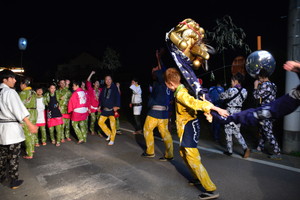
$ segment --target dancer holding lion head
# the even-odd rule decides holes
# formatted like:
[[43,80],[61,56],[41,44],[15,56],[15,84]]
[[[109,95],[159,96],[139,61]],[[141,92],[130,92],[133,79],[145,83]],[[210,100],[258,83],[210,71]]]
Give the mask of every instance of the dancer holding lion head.
[[[199,26],[193,19],[186,19],[181,22],[166,35],[166,41],[171,54],[178,67],[179,70],[172,68],[167,69],[165,73],[165,82],[168,88],[174,92],[174,96],[176,100],[176,123],[178,136],[180,139],[180,154],[184,161],[191,171],[195,179],[189,182],[191,185],[200,184],[204,187],[205,191],[199,195],[199,199],[214,199],[219,197],[219,195],[216,191],[216,185],[211,180],[206,170],[202,164],[200,154],[197,148],[200,132],[200,125],[197,113],[199,111],[203,111],[208,121],[212,121],[211,109],[215,111],[220,115],[225,117],[228,116],[227,111],[215,106],[210,102],[206,100],[204,92],[192,68],[199,67],[204,64],[206,68],[209,57],[208,49],[202,41],[204,34],[204,29]],[[181,82],[181,75],[184,77],[193,94],[189,94],[187,89]]]

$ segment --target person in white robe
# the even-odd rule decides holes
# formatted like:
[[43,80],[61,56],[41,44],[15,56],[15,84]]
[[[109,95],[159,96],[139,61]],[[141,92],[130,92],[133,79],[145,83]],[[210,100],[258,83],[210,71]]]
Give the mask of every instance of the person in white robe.
[[12,71],[8,70],[4,70],[0,72],[0,82],[1,80],[0,89],[0,183],[4,183],[8,177],[6,173],[6,167],[8,163],[8,173],[10,180],[10,187],[14,189],[18,188],[24,181],[19,179],[19,158],[21,151],[21,144],[25,139],[23,130],[22,125],[24,122],[28,127],[31,133],[37,133],[38,127],[29,121],[29,113],[22,102],[17,92],[13,89],[16,82],[15,75]]

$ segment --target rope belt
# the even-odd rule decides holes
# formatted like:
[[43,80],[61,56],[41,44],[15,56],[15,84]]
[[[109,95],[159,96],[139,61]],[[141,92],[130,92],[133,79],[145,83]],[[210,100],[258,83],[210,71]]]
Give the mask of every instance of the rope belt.
[[132,103],[132,106],[142,106],[142,103]]
[[113,111],[113,108],[109,109],[111,108],[108,108],[104,107],[103,110],[106,111]]
[[0,119],[0,123],[5,123],[18,122],[17,120],[12,120],[6,119],[8,120],[4,119]]
[[151,110],[152,108],[152,110],[161,111],[167,111],[168,110],[168,106],[165,106],[156,105],[152,106]]
[[90,106],[91,108],[97,110],[98,108],[99,107]]

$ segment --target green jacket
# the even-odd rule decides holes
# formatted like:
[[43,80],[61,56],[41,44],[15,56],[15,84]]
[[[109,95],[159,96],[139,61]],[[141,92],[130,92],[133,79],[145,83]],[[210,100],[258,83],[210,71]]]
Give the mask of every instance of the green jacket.
[[36,101],[36,92],[31,89],[33,88],[29,87],[27,87],[20,92],[19,93],[20,98],[23,103],[28,110],[30,114],[29,119],[33,124],[35,124],[37,119]]
[[63,89],[60,88],[56,90],[56,96],[59,103],[61,113],[63,114],[67,114],[68,112],[68,103],[70,98],[72,94],[72,92],[67,88],[65,88]]

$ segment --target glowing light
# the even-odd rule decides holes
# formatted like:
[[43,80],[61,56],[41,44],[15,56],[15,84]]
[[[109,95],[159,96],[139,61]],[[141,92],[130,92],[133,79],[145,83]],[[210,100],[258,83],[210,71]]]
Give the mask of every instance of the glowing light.
[[25,72],[24,69],[25,68],[17,67],[0,67],[0,71],[3,71],[5,69],[11,70],[13,72],[19,74],[23,74]]
[[27,46],[27,42],[26,38],[19,38],[19,40],[18,45],[20,50],[25,50]]

